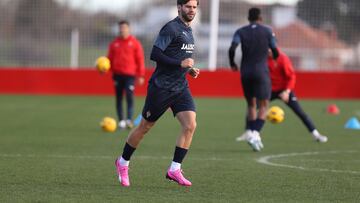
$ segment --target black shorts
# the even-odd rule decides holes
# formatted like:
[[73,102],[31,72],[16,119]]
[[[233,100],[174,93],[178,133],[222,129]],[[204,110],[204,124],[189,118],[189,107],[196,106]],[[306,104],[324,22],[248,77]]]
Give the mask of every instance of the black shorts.
[[[272,91],[271,95],[271,99],[270,100],[272,101],[276,99],[280,99],[279,95],[284,91],[282,90],[280,91]],[[289,96],[289,103],[293,102],[297,102],[297,98],[294,92],[292,91],[290,91]]]
[[143,118],[148,121],[153,122],[157,121],[169,107],[172,111],[174,116],[178,113],[184,111],[196,111],[195,104],[191,94],[189,88],[186,88],[181,91],[171,91],[163,89],[156,87],[153,83],[149,83],[147,94],[144,106],[142,113]]
[[256,98],[260,100],[269,100],[271,95],[271,83],[270,76],[266,73],[260,73],[258,74],[246,74],[241,76],[242,85],[245,97],[249,100],[250,99],[255,97]]
[[128,92],[133,94],[133,93],[135,89],[135,77],[133,76],[121,75],[113,74],[113,76],[114,84],[117,96],[122,96],[124,90],[126,90]]

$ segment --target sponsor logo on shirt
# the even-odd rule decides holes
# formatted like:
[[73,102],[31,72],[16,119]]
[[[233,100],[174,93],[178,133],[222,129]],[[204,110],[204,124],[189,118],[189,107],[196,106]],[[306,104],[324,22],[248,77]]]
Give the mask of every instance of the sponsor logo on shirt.
[[194,44],[183,44],[181,48],[181,50],[186,50],[186,53],[193,53],[195,46]]

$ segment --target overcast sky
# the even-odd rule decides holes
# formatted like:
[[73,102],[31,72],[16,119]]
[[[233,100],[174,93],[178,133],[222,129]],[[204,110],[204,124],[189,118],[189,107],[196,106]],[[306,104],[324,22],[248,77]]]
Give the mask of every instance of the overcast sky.
[[[150,0],[55,0],[64,3],[68,2],[67,3],[73,7],[93,11],[105,10],[109,11],[118,12],[120,8],[121,9],[127,9],[130,2],[135,5],[143,1],[152,1]],[[268,4],[275,3],[282,3],[288,5],[294,5],[300,0],[245,0],[252,3]]]

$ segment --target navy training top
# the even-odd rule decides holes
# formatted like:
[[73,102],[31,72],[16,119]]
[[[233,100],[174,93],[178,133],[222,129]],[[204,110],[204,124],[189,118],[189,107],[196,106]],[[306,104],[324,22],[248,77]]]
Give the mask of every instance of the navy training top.
[[[187,26],[178,16],[176,18],[168,22],[160,31],[155,41],[151,55],[151,59],[156,62],[156,68],[149,82],[155,84],[158,88],[166,89],[172,91],[180,91],[188,87],[188,83],[185,76],[189,69],[181,67],[181,61],[187,58],[191,58],[195,48],[193,35],[191,27]],[[161,52],[160,54],[157,52]]]
[[243,74],[261,71],[268,71],[267,60],[269,48],[276,49],[276,41],[275,36],[270,27],[265,26],[257,23],[252,23],[248,25],[243,27],[242,27],[235,32],[233,37],[232,44],[238,45],[240,42],[242,51],[241,70]]

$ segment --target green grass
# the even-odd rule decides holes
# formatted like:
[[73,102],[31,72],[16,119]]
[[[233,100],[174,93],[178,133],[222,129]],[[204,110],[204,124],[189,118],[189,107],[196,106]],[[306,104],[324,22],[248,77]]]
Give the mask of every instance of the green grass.
[[[265,147],[263,151],[258,153],[252,152],[246,143],[235,143],[234,138],[242,133],[245,104],[242,99],[213,99],[197,98],[198,118],[198,126],[191,149],[183,164],[184,173],[193,183],[192,187],[184,188],[166,180],[164,176],[173,154],[175,140],[179,130],[179,124],[168,111],[145,138],[132,158],[130,174],[132,184],[130,188],[120,187],[115,176],[114,158],[120,154],[128,132],[105,133],[100,130],[98,122],[105,116],[115,116],[113,97],[39,96],[19,96],[1,95],[0,100],[0,202],[360,202],[360,131],[343,129],[346,120],[353,116],[360,116],[360,100],[346,101],[317,101],[303,100],[302,105],[314,121],[321,133],[328,135],[330,141],[325,144],[315,143],[300,121],[283,105],[286,115],[285,121],[279,125],[266,124],[262,134]],[[274,163],[302,167],[306,170],[260,164],[255,160],[264,156],[307,152],[321,152],[317,154],[290,156],[269,160]],[[331,103],[336,103],[342,112],[339,116],[332,116],[325,113],[325,107]],[[140,112],[144,98],[137,98],[136,113]]]

